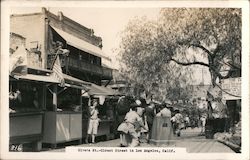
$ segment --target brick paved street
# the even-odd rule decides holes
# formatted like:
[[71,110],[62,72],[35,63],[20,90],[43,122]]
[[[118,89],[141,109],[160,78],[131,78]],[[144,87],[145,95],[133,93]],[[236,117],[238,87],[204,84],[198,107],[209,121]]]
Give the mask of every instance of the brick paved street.
[[[199,136],[200,130],[199,128],[195,128],[193,129],[189,128],[185,130],[182,130],[182,134],[181,137],[175,137],[175,141],[174,144],[170,145],[163,145],[160,147],[181,147],[186,148],[187,152],[190,153],[234,153],[234,151],[225,145],[213,139],[207,139],[203,136]],[[119,139],[114,139],[116,140],[102,141],[95,144],[86,144],[76,145],[74,146],[85,147],[119,147]],[[65,148],[60,148],[58,149],[53,149],[55,150],[50,149],[45,152],[61,152],[65,151]],[[145,143],[140,143],[142,144],[138,147],[157,147],[153,145]]]

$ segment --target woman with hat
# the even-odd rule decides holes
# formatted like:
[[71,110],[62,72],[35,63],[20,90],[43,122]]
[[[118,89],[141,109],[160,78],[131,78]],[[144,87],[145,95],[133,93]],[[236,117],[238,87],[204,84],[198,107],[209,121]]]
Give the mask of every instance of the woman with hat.
[[144,125],[143,124],[142,118],[140,117],[136,111],[139,106],[138,104],[134,103],[130,105],[130,110],[126,115],[124,120],[119,126],[117,130],[121,133],[120,134],[121,146],[125,146],[134,147],[139,145],[139,137],[137,132],[136,131],[137,127],[143,127],[146,129]]

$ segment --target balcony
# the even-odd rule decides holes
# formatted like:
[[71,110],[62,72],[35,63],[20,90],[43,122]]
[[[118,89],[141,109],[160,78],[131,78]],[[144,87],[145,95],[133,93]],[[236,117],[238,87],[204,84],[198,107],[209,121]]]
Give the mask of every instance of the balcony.
[[100,66],[93,64],[87,62],[82,60],[82,61],[76,59],[70,58],[68,60],[68,68],[76,69],[80,71],[87,72],[97,75],[102,77],[102,79],[112,79],[112,69],[106,67]]
[[[112,73],[112,69],[105,67],[94,64],[88,63],[87,61],[75,59],[70,57],[65,57],[67,56],[60,55],[61,67],[64,68],[73,69],[82,72],[86,72],[102,77],[103,80],[111,80],[113,77]],[[48,68],[52,69],[52,64],[55,58],[54,55],[48,55]]]

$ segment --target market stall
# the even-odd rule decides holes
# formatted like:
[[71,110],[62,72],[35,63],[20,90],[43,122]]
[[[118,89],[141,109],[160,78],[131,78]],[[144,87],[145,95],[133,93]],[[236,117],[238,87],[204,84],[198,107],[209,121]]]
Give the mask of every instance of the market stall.
[[223,88],[222,96],[226,103],[228,110],[228,127],[232,128],[240,121],[241,113],[241,77],[238,77],[234,78],[222,79],[222,90]]
[[[9,82],[9,103],[10,133],[10,150],[13,151],[14,146],[18,146],[22,145],[21,151],[26,151],[30,150],[37,151],[41,150],[41,142],[43,135],[43,125],[45,102],[46,85],[58,83],[56,80],[49,76],[32,74],[27,73],[23,75],[11,75]],[[27,148],[24,146],[30,145],[31,143],[31,147]]]
[[88,102],[90,97],[93,101],[93,99],[98,99],[99,103],[98,109],[99,113],[98,117],[100,118],[97,134],[97,136],[105,136],[106,140],[110,139],[114,137],[114,128],[113,128],[115,121],[115,102],[119,99],[115,99],[114,96],[119,94],[118,93],[111,89],[106,87],[96,85],[92,83],[90,86],[88,86],[89,91],[84,94],[83,95],[82,100],[83,98],[83,112],[82,127],[82,131],[83,137],[86,137],[87,133],[88,123]]
[[[213,135],[220,132],[231,132],[233,133],[235,129],[235,126],[239,125],[240,127],[241,120],[240,122],[241,110],[241,77],[235,77],[237,78],[233,78],[223,79],[221,82],[221,87],[217,86],[221,92],[221,99],[217,100],[213,99],[208,102],[208,117],[206,121],[206,126],[205,133],[207,138],[213,138]],[[220,97],[218,96],[213,96],[213,91],[210,95],[214,97]]]
[[63,143],[77,140],[81,145],[82,139],[82,100],[81,96],[82,90],[87,90],[85,86],[89,84],[76,78],[64,74],[63,76],[65,81],[64,87],[57,85],[48,86],[47,99],[45,116],[44,125],[44,136],[42,142],[51,144],[51,148],[56,148],[58,143]]

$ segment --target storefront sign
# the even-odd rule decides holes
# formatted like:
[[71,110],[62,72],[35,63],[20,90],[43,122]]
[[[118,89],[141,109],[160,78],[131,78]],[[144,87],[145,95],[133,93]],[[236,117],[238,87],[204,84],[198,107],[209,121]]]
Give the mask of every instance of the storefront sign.
[[241,99],[241,77],[237,77],[239,78],[230,78],[222,80],[222,90],[223,88],[222,95],[223,99],[228,100],[232,100]]

